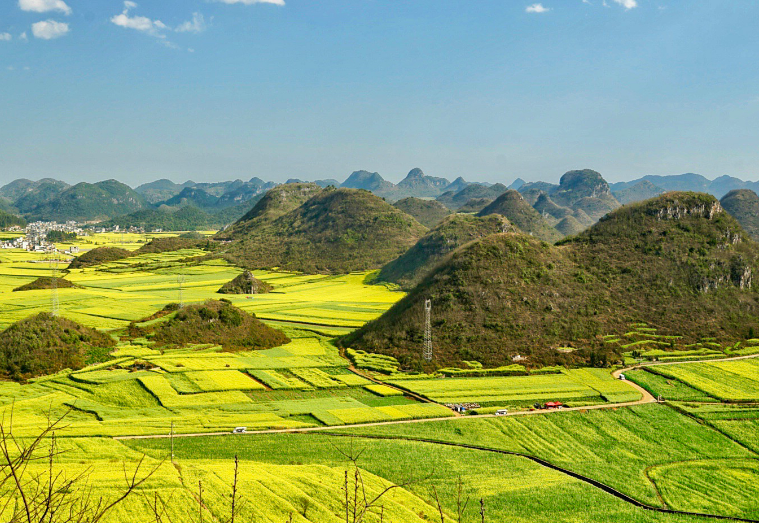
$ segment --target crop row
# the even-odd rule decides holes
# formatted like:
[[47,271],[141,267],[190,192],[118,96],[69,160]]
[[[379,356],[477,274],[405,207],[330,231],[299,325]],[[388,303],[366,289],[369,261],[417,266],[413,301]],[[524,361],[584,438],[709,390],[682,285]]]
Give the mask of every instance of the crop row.
[[684,365],[677,365],[652,367],[651,371],[666,377],[679,380],[686,384],[711,396],[726,401],[754,401],[759,399],[759,364],[751,360],[738,360],[740,361],[705,363],[696,363]]

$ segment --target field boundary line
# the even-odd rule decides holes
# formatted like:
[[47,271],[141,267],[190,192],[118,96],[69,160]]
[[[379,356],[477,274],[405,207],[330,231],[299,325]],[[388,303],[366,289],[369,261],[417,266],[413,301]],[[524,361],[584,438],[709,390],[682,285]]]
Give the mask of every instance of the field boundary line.
[[625,370],[632,370],[634,369],[652,366],[675,365],[691,364],[696,363],[713,363],[730,361],[734,361],[757,358],[759,354],[751,354],[751,355],[728,357],[718,359],[696,360],[665,362],[658,361],[654,362],[642,362],[628,368]]
[[[251,431],[241,434],[233,434],[229,431],[219,432],[174,434],[173,438],[188,437],[227,436],[235,436],[239,437],[247,435],[297,433],[329,431],[350,428],[357,428],[377,426],[460,420],[473,420],[514,416],[541,415],[557,414],[569,412],[621,408],[643,405],[657,402],[654,400],[650,401],[645,398],[638,401],[621,403],[592,405],[559,409],[522,411],[510,412],[504,415],[486,414],[459,417],[453,416],[434,418],[426,418],[403,420],[394,420],[365,423],[330,426],[322,426],[278,429],[277,428]],[[167,428],[167,434],[113,436],[114,440],[157,439],[171,438]]]
[[621,492],[610,486],[576,472],[561,467],[539,457],[512,451],[474,445],[420,438],[396,436],[345,434],[336,432],[329,432],[324,435],[335,437],[348,437],[368,439],[398,441],[406,441],[461,448],[524,458],[534,462],[542,466],[559,472],[589,484],[619,499],[635,506],[646,510],[669,514],[701,517],[713,519],[751,523],[759,523],[759,520],[722,515],[677,510],[649,505]]
[[[348,428],[356,428],[376,426],[459,420],[471,420],[510,416],[540,415],[555,414],[565,412],[622,408],[657,403],[657,399],[644,388],[630,380],[624,380],[627,384],[642,394],[642,399],[633,402],[613,403],[608,403],[558,409],[508,412],[505,416],[498,416],[494,414],[484,414],[473,416],[459,416],[402,420],[394,420],[337,426],[321,426],[280,429],[276,428],[252,431],[234,436],[266,434],[318,432]],[[138,435],[129,435],[115,436],[114,440],[153,439],[171,438],[168,434]],[[175,438],[186,437],[231,436],[231,431],[218,432],[173,434]],[[639,364],[613,371],[611,376],[616,379],[625,372],[658,364]],[[757,358],[759,354],[729,358],[719,361],[730,361]],[[699,362],[662,362],[658,365],[669,365],[693,363]],[[409,392],[401,388],[405,393]],[[424,402],[430,402],[426,398]]]

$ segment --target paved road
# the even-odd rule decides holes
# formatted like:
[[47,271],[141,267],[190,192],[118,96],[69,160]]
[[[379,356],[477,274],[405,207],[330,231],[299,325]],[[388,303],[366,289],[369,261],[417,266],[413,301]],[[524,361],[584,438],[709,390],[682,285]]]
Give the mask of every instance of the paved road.
[[[657,401],[650,393],[638,385],[629,380],[625,382],[642,394],[642,398],[634,402],[603,404],[568,408],[510,412],[505,415],[498,416],[494,414],[458,417],[450,417],[404,420],[376,422],[336,426],[324,426],[301,428],[277,429],[270,429],[247,432],[236,436],[267,434],[302,433],[377,426],[448,421],[459,419],[477,419],[512,416],[518,416],[541,415],[566,412],[609,409],[628,407],[653,403]],[[643,363],[614,371],[611,375],[617,380],[619,375],[631,370],[648,366],[682,364],[741,360],[759,357],[759,354],[753,355],[710,360],[679,362],[659,362]],[[156,435],[119,436],[113,439],[120,440],[160,439],[171,438],[170,434]],[[232,435],[229,431],[225,432],[174,434],[173,438],[179,438]]]

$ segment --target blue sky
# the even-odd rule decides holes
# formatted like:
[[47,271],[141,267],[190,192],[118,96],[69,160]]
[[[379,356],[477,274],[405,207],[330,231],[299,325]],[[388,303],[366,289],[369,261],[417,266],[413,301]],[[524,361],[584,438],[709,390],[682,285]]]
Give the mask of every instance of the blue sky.
[[644,175],[697,172],[713,178],[724,174],[759,180],[759,2],[748,0],[546,0],[540,3],[505,0],[148,0],[133,3],[114,0],[3,0],[0,4],[0,181],[49,176],[73,182],[115,178],[133,185],[158,178],[203,181],[258,177],[271,180],[332,178],[343,179],[355,169],[368,169],[397,182],[414,166],[431,175],[510,183],[514,178],[555,181],[570,168],[594,168],[612,182]]

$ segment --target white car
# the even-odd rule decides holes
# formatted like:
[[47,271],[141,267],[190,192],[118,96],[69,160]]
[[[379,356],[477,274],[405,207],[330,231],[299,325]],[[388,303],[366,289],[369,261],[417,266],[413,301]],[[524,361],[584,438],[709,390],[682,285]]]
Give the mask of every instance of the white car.
[[237,427],[233,429],[232,433],[235,434],[243,434],[247,432],[247,428],[245,427]]
[[507,409],[500,409],[495,412],[496,417],[497,416],[501,416],[509,414]]

